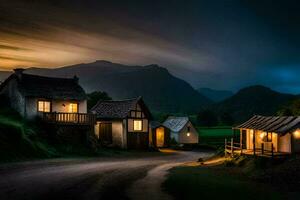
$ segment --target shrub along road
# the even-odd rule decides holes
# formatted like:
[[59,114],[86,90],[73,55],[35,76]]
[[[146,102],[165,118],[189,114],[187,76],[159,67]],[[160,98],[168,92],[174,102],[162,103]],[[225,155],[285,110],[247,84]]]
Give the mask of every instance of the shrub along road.
[[201,157],[208,157],[213,154],[209,152],[201,152],[165,151],[161,154],[152,154],[143,156],[126,158],[69,159],[60,159],[0,165],[0,199],[101,199],[169,199],[170,197],[161,191],[161,186],[169,169],[186,162],[194,161]]

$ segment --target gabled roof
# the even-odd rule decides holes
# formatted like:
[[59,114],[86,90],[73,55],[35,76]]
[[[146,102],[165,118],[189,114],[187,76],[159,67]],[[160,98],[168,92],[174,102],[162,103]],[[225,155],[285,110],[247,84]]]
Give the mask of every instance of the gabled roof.
[[177,117],[171,116],[167,118],[163,124],[165,126],[171,130],[171,131],[176,132],[180,132],[189,121],[189,118],[187,117]]
[[91,109],[91,112],[95,114],[98,119],[123,119],[129,116],[131,110],[135,110],[137,104],[139,104],[140,105],[142,110],[145,114],[148,119],[152,119],[152,116],[149,110],[142,99],[142,97],[138,97],[138,98],[123,100],[114,101],[116,100],[100,101],[102,100],[98,101],[96,105]]
[[153,129],[155,129],[159,127],[163,127],[168,128],[161,123],[157,121],[151,121],[150,123],[150,127]]
[[40,76],[22,73],[18,75],[14,73],[3,82],[0,87],[0,91],[11,79],[16,79],[18,84],[17,86],[22,95],[28,97],[32,97],[52,99],[58,99],[65,100],[69,99],[76,100],[82,100],[86,99],[86,94],[82,87],[79,85],[77,77],[71,78],[56,78]]
[[300,116],[280,116],[282,117],[276,116],[263,116],[255,115],[247,121],[242,124],[233,128],[238,129],[250,129],[259,130],[267,132],[274,132],[280,134],[285,134],[289,132],[291,132],[299,128],[300,128]]

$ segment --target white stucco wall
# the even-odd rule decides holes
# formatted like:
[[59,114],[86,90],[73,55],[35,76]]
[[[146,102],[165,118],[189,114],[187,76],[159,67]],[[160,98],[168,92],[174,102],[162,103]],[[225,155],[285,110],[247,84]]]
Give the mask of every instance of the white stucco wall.
[[[191,122],[188,122],[180,132],[179,134],[178,141],[179,143],[186,144],[195,144],[199,142],[199,137],[198,133],[194,127]],[[189,130],[190,135],[188,137],[188,127],[190,127],[190,132]]]
[[[197,131],[191,122],[189,121],[183,128],[180,132],[175,132],[171,131],[170,136],[173,139],[178,143],[181,144],[195,144],[199,142],[199,135]],[[188,127],[190,127],[189,136],[188,135]]]
[[28,119],[32,119],[39,115],[37,108],[37,104],[38,100],[36,98],[32,98],[26,97],[26,110],[25,108],[26,112],[25,110],[26,114],[26,118]]
[[114,146],[123,147],[123,139],[124,135],[123,134],[123,122],[121,121],[113,121],[112,124],[112,134],[113,144]]
[[113,121],[97,121],[97,122],[94,128],[96,137],[100,140],[102,139],[100,138],[99,137],[99,129],[100,123],[104,122],[107,123],[107,122],[112,123],[112,140],[113,146],[119,147],[122,148],[126,148],[127,146],[127,138],[126,131],[124,131],[124,127],[125,125],[123,120],[115,120]]
[[[40,100],[44,100],[46,99],[34,98],[26,97],[25,105],[26,103],[25,110],[25,114],[26,118],[31,119],[35,118],[37,116],[42,116],[42,113],[38,112],[38,101]],[[68,108],[69,108],[70,103],[76,103],[76,101],[56,100],[46,100],[51,102],[51,111],[54,112],[61,112],[65,113],[69,112]],[[87,105],[86,100],[82,101],[77,102],[79,107],[79,113],[87,113]]]
[[52,100],[52,112],[57,112],[68,113],[69,111],[69,105],[72,103],[78,103],[78,109],[79,113],[87,113],[87,105],[86,100],[82,101],[66,100]]

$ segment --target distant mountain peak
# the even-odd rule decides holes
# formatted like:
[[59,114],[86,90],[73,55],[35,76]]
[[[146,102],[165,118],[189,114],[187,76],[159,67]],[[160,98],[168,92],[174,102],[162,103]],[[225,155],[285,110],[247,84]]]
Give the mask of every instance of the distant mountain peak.
[[167,69],[156,64],[141,66],[136,65],[132,66],[119,64],[103,60],[97,60],[96,62],[80,64],[54,69],[32,69],[28,71],[28,73],[40,75],[44,75],[54,77],[72,77],[75,75],[79,76],[81,85],[87,92],[100,91],[105,91],[114,99],[125,99],[137,96],[142,96],[146,102],[153,111],[174,113],[178,112],[183,113],[193,113],[198,111],[205,106],[213,102],[201,94],[200,94],[186,82],[172,75]]
[[252,90],[272,90],[272,89],[263,85],[251,85],[253,86],[248,86],[244,88],[243,88],[239,91]]
[[226,112],[231,114],[234,118],[236,122],[242,122],[248,119],[254,115],[275,115],[280,108],[288,103],[293,100],[298,96],[290,94],[286,94],[275,91],[268,87],[261,85],[254,85],[250,86],[240,89],[236,94],[229,98],[219,103],[215,104],[212,108],[216,113],[222,113]]
[[[106,64],[114,64],[110,61],[104,60],[97,60],[94,62],[93,63],[101,64],[99,63]],[[88,64],[87,62],[86,64]]]

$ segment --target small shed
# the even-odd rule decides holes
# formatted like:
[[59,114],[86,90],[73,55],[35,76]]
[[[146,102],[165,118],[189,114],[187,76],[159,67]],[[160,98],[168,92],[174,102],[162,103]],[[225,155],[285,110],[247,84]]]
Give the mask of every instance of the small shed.
[[152,146],[157,148],[168,147],[170,144],[171,139],[170,134],[170,129],[165,126],[159,122],[157,121],[151,121],[150,124],[150,143]]
[[300,152],[300,116],[262,116],[256,115],[247,121],[233,128],[240,130],[240,145],[242,149],[255,152],[267,151],[271,151],[277,153],[296,153]]
[[195,128],[191,122],[188,117],[179,117],[171,116],[167,118],[163,124],[166,127],[170,129],[171,133],[171,138],[175,140],[177,143],[182,144],[195,144],[199,142],[199,138],[197,130]]

